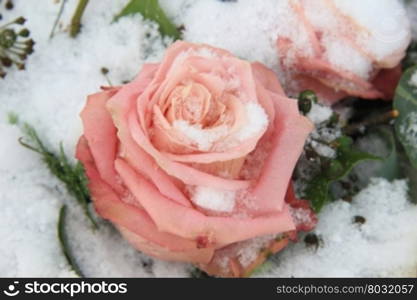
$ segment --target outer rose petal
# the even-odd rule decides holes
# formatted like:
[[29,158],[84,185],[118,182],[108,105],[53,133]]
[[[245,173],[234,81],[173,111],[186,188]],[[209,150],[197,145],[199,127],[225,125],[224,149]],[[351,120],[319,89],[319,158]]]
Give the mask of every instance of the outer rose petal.
[[[281,210],[284,203],[284,199],[293,170],[302,150],[307,136],[313,129],[313,124],[306,118],[300,115],[298,109],[296,101],[277,94],[271,93],[276,114],[274,126],[274,132],[271,141],[273,145],[271,153],[266,161],[262,172],[257,184],[251,194],[255,199],[257,206],[256,213],[267,213]],[[254,65],[256,72],[261,80],[268,85],[269,90],[274,90],[280,92],[280,86],[274,74],[270,70]]]
[[167,247],[163,247],[139,235],[132,232],[125,228],[118,226],[118,229],[127,241],[135,248],[147,254],[160,259],[172,261],[178,261],[196,263],[206,263],[210,261],[214,251],[213,248],[189,249],[184,249],[180,251],[173,251]]
[[[102,181],[96,168],[86,140],[82,137],[79,142],[77,148],[77,158],[84,164],[89,180],[89,189],[93,198],[96,211],[104,218],[109,220],[120,228],[122,232],[127,235],[129,239],[134,241],[134,245],[146,253],[166,259],[172,259],[186,261],[207,263],[211,258],[215,249],[211,248],[199,249],[196,241],[184,239],[168,233],[164,233],[159,231],[146,212],[121,201],[117,195],[106,183]],[[149,242],[146,244],[140,243],[143,239]]]
[[[287,246],[289,242],[289,238],[285,236],[281,239],[277,240],[273,240],[264,250],[260,251],[255,260],[245,267],[240,264],[238,260],[236,252],[240,249],[239,248],[228,250],[229,249],[216,251],[215,255],[211,261],[207,264],[199,264],[199,268],[200,268],[210,275],[215,276],[235,278],[244,277],[249,277],[256,268],[264,263],[268,258],[270,256],[277,253],[282,250]],[[222,262],[226,259],[228,263],[225,267]]]
[[[107,102],[119,89],[111,89],[89,96],[85,107],[81,113],[81,117],[84,127],[84,135],[90,145],[92,154],[101,177],[108,184],[114,189],[120,192],[121,188],[117,181],[117,175],[114,169],[114,161],[116,157],[117,147],[118,143],[116,133],[116,129],[108,112],[105,107]],[[96,125],[100,123],[100,127]]]
[[265,216],[254,218],[212,217],[203,214],[194,209],[181,206],[163,196],[147,181],[141,176],[132,170],[124,161],[120,159],[116,161],[116,168],[126,185],[136,198],[149,214],[156,224],[160,231],[167,232],[180,236],[187,239],[202,239],[207,240],[209,245],[212,244],[219,246],[225,245],[257,236],[288,231],[295,229],[288,207],[284,207],[282,212]]

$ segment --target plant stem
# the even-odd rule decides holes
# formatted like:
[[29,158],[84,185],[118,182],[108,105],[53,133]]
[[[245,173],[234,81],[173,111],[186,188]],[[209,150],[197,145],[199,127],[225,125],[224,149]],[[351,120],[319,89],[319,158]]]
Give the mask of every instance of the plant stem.
[[70,31],[70,36],[73,38],[75,38],[78,34],[80,32],[81,24],[81,19],[89,0],[79,0],[76,10],[71,20]]
[[52,29],[50,34],[49,39],[52,39],[54,35],[55,31],[56,28],[61,17],[64,10],[65,5],[67,1],[68,0],[62,0],[62,1],[58,14],[56,18]]

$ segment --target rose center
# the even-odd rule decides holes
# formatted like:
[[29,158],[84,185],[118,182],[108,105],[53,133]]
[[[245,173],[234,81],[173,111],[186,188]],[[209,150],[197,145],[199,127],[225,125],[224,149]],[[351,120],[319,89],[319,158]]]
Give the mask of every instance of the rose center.
[[204,127],[207,126],[208,118],[211,113],[212,107],[213,109],[212,97],[210,93],[203,85],[196,83],[187,83],[189,84],[177,86],[171,93],[168,99],[169,107],[166,113],[166,117],[171,123],[177,120],[182,120],[187,122],[190,124],[199,124]]

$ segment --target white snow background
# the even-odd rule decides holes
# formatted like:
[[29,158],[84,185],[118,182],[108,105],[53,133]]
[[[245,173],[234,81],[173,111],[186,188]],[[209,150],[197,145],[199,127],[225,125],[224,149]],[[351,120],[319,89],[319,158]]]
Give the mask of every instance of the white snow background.
[[[192,267],[187,264],[165,262],[149,258],[130,247],[107,222],[100,221],[100,230],[92,231],[82,211],[57,179],[50,175],[38,155],[20,146],[17,140],[21,135],[21,131],[7,122],[8,112],[15,112],[22,121],[26,121],[35,127],[49,146],[57,150],[59,142],[63,142],[66,153],[73,157],[76,142],[81,133],[81,124],[78,116],[87,96],[108,83],[99,70],[103,67],[109,68],[109,79],[116,85],[133,78],[145,61],[156,61],[161,57],[168,42],[161,40],[154,25],[143,21],[140,16],[127,17],[111,24],[114,16],[128,1],[91,0],[83,17],[82,33],[75,39],[69,38],[66,31],[77,0],[68,0],[59,26],[53,39],[48,39],[60,5],[55,0],[16,0],[14,10],[3,14],[5,20],[22,15],[28,19],[27,25],[36,44],[34,54],[27,60],[26,71],[11,70],[5,79],[0,81],[0,277],[52,277],[75,276],[65,261],[57,239],[56,226],[60,206],[64,203],[69,204],[69,240],[84,275],[95,277],[187,277]],[[374,179],[368,188],[359,193],[351,203],[337,201],[329,205],[321,212],[316,232],[323,241],[317,250],[301,242],[291,246],[280,254],[256,276],[303,277],[417,276],[417,207],[410,204],[407,198],[407,183],[403,181],[388,182],[382,179]],[[185,25],[185,39],[209,43],[226,48],[243,58],[261,61],[276,69],[276,54],[268,34],[269,22],[275,17],[271,6],[274,0],[255,1],[239,0],[239,4],[212,0],[159,0],[175,23]],[[234,28],[232,38],[216,34],[210,23],[217,21],[209,16],[225,15],[227,11],[227,16],[217,20],[223,28]],[[367,223],[360,225],[351,222],[356,215],[364,216]],[[265,12],[267,17],[259,18],[259,12]],[[198,28],[205,28],[199,36]],[[243,11],[247,22],[242,22]],[[230,5],[239,5],[232,9]]]

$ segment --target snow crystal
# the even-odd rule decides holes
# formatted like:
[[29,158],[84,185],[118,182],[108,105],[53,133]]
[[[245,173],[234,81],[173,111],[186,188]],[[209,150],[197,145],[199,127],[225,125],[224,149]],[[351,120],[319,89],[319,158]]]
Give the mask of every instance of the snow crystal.
[[215,189],[207,187],[200,186],[194,188],[191,197],[192,201],[197,205],[203,208],[215,211],[224,212],[232,212],[235,206],[235,202],[236,194],[234,191],[230,191]]

